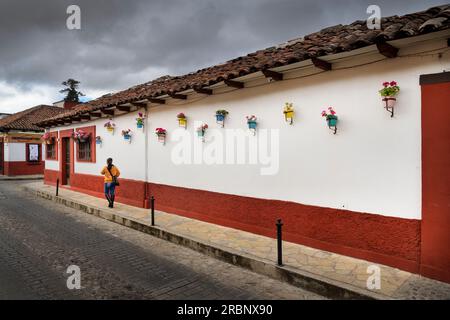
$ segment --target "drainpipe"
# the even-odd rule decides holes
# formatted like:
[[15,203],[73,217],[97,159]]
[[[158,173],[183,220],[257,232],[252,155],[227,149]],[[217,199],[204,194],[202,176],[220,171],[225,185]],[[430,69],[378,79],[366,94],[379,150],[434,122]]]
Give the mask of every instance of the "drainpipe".
[[144,108],[145,110],[144,115],[145,113],[144,133],[145,139],[145,145],[144,149],[145,155],[144,153],[145,165],[145,170],[144,195],[144,207],[148,209],[150,207],[148,191],[148,186],[147,188],[148,180],[148,157],[149,159],[148,152],[149,147],[148,144],[148,106],[147,104]]

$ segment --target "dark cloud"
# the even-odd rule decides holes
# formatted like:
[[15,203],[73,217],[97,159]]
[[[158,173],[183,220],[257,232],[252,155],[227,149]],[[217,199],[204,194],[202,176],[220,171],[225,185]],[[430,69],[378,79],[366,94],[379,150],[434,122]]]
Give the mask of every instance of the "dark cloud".
[[[117,90],[166,74],[182,74],[225,61],[238,56],[316,31],[328,26],[366,18],[366,7],[371,4],[379,4],[383,15],[402,14],[428,8],[443,3],[430,0],[415,1],[409,0],[374,1],[368,0],[304,0],[153,0],[39,0],[0,0],[0,81],[16,88],[19,93],[41,86],[52,87],[57,93],[60,82],[70,77],[80,80],[84,91],[93,93]],[[66,9],[71,3],[81,6],[82,31],[71,31],[66,28]],[[0,112],[3,105],[1,100],[5,97],[0,90]],[[43,101],[30,101],[30,105],[38,104]]]

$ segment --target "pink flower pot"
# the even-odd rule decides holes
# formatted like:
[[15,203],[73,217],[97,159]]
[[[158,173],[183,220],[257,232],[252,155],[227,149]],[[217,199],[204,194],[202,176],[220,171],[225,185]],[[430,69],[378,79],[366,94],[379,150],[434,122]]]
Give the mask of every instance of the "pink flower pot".
[[383,99],[384,103],[385,101],[385,106],[388,108],[393,108],[395,106],[396,102],[396,98],[389,96],[388,96]]

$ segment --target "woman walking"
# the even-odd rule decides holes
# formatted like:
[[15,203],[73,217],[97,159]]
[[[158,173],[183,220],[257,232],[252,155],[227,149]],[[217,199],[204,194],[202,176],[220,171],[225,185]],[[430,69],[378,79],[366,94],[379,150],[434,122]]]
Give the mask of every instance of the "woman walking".
[[120,175],[120,171],[117,167],[113,165],[113,159],[108,157],[107,162],[107,166],[105,166],[101,172],[102,175],[104,175],[104,190],[105,196],[109,203],[109,207],[112,208],[114,207],[115,189],[115,187],[119,185],[117,179]]

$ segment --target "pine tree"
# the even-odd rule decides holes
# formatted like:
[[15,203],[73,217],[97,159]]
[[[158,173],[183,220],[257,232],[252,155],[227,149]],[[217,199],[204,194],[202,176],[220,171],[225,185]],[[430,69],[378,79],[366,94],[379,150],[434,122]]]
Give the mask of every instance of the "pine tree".
[[62,82],[62,85],[68,87],[59,91],[61,92],[59,93],[66,93],[66,98],[65,96],[64,101],[69,102],[79,102],[79,97],[84,95],[83,93],[77,90],[79,86],[80,82],[76,80],[72,79],[68,79],[67,81]]

